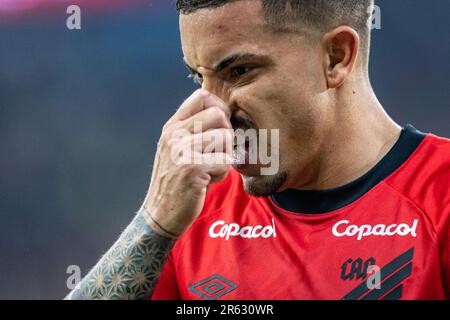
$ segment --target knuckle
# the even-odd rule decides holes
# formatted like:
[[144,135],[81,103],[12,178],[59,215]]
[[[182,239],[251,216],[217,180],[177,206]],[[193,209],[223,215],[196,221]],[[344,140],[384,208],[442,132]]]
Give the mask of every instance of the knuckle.
[[219,174],[223,174],[227,172],[228,170],[228,166],[225,164],[220,164],[217,169]]
[[164,124],[162,128],[162,131],[163,133],[168,131],[170,126],[170,123],[168,122]]
[[160,138],[158,142],[158,147],[159,149],[165,147],[167,144],[167,139],[168,141],[167,134],[163,132],[160,137]]
[[197,166],[193,164],[187,163],[189,164],[184,164],[180,169],[180,174],[184,175],[185,176],[191,176],[195,175],[198,171],[198,166]]
[[172,137],[166,140],[166,144],[169,148],[170,150],[174,150],[178,148],[178,145],[180,140]]
[[196,132],[196,130],[198,126],[199,123],[201,123],[201,120],[195,120],[191,119],[191,120],[186,122],[184,126],[189,132]]
[[220,125],[225,126],[226,126],[228,122],[228,118],[226,114],[222,109],[218,107],[214,107],[214,114],[216,118]]
[[164,152],[167,150],[171,151],[175,147],[176,139],[173,139],[170,134],[163,133],[160,138],[159,142],[158,143],[158,149],[163,152]]
[[223,132],[225,140],[228,141],[233,139],[233,133],[231,129],[222,129],[224,133]]

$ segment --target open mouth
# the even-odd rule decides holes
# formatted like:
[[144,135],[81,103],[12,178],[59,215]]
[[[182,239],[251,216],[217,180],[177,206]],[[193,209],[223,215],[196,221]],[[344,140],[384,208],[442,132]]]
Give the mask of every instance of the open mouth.
[[235,133],[233,147],[233,161],[232,165],[237,171],[242,171],[246,168],[251,164],[256,164],[257,160],[254,153],[257,149],[257,134],[256,130],[257,126],[248,116],[238,115],[234,114],[230,119],[233,129]]
[[236,141],[240,140],[235,137],[235,142],[233,146],[233,166],[237,169],[242,168],[247,165],[249,164],[250,142],[250,141],[249,137],[245,137],[245,140],[239,143]]

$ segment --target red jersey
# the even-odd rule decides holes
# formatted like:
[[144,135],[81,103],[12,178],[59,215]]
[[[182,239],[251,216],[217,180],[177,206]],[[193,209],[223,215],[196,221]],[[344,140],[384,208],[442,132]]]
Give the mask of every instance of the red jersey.
[[449,244],[450,222],[450,141],[430,134],[426,136],[409,125],[404,128],[399,140],[387,155],[367,174],[346,186],[326,191],[305,191],[289,190],[264,198],[254,198],[245,193],[240,175],[233,170],[224,181],[211,186],[202,213],[193,225],[176,243],[166,263],[153,295],[152,299],[244,299],[248,300],[269,299],[391,299],[448,299],[450,295],[450,248]]

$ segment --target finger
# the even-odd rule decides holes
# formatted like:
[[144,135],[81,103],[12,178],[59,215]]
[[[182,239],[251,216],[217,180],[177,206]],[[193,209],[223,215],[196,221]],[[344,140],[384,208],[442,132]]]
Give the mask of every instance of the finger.
[[215,95],[211,93],[208,95],[204,96],[204,101],[206,109],[207,108],[212,107],[216,107],[220,108],[226,115],[228,119],[229,118],[231,117],[231,111],[224,101]]
[[231,159],[233,151],[233,146],[234,134],[232,129],[215,129],[217,130],[212,130],[205,132],[202,136],[202,151],[204,154],[213,153],[226,153]]
[[176,113],[170,118],[168,122],[174,122],[184,120],[189,118],[195,114],[205,109],[204,96],[210,94],[205,91],[201,89],[198,89],[189,97],[184,101],[178,109]]
[[207,91],[203,89],[199,89],[192,94],[180,107],[175,114],[169,121],[170,122],[180,121],[185,120],[202,111],[208,108],[213,107],[217,107],[221,109],[226,115],[229,119],[231,116],[231,111],[221,99]]
[[206,130],[223,128],[228,129],[232,129],[232,126],[230,120],[225,113],[220,108],[216,107],[210,107],[196,114],[190,118],[176,124],[175,128],[179,129],[180,128],[185,129],[192,133],[197,133],[206,132]]
[[210,175],[211,179],[211,183],[215,183],[223,180],[227,175],[230,169],[230,166],[228,162],[232,160],[228,154],[224,153],[215,153],[213,154],[203,154],[203,162],[209,162],[212,158],[215,160],[221,159],[223,163],[219,164],[209,164],[204,165],[204,169],[206,173]]
[[193,152],[202,153],[226,153],[232,156],[233,142],[233,133],[231,129],[214,129],[216,130],[211,130],[197,134],[192,135],[183,137],[180,141],[180,149],[185,148],[190,148]]

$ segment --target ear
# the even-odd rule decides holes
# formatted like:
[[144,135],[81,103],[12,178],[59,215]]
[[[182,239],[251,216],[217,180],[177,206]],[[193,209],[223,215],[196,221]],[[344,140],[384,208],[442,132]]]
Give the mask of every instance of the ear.
[[328,88],[338,88],[343,84],[352,72],[356,64],[357,58],[359,53],[360,41],[359,35],[353,28],[345,26],[341,26],[324,35],[323,40],[323,45],[325,57],[324,62],[325,73],[328,86]]

